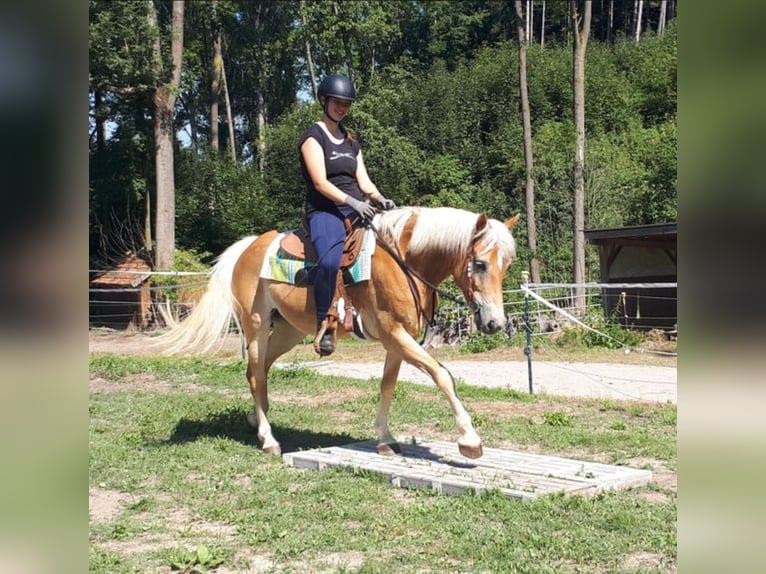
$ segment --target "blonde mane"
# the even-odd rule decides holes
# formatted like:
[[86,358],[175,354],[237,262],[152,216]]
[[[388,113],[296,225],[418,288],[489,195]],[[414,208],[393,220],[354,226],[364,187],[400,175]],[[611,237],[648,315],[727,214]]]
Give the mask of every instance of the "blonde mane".
[[[413,215],[417,217],[408,249],[413,254],[428,252],[442,253],[447,256],[459,256],[465,254],[470,245],[478,214],[464,210],[448,207],[425,208],[407,207],[381,214],[376,219],[376,224],[381,232],[390,234],[396,242],[400,239],[407,223]],[[481,239],[487,251],[497,246],[504,260],[511,261],[516,255],[515,241],[505,224],[495,219],[490,219],[489,224],[483,232]]]

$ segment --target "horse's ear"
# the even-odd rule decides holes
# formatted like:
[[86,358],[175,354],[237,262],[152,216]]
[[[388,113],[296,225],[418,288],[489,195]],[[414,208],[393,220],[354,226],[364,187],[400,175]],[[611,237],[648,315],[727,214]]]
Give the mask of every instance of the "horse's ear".
[[507,220],[505,222],[506,227],[511,231],[518,221],[520,217],[520,216],[519,212],[517,214],[511,217]]
[[485,213],[481,213],[478,217],[474,228],[471,242],[474,244],[478,241],[484,231],[487,229],[489,221]]

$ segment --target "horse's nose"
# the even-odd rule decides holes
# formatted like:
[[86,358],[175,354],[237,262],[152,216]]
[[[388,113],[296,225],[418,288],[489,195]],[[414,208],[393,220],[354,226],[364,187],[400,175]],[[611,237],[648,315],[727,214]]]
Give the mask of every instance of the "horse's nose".
[[493,319],[489,321],[487,325],[487,329],[489,334],[493,334],[497,332],[502,328],[498,321],[497,321]]

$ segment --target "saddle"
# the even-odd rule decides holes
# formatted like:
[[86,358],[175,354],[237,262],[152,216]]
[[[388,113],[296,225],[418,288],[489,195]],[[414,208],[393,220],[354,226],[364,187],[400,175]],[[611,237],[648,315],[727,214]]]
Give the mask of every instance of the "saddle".
[[[353,304],[345,288],[347,284],[344,280],[345,271],[353,265],[359,256],[364,240],[365,227],[354,227],[349,218],[344,218],[346,233],[340,267],[336,283],[336,289],[323,330],[335,328],[339,317],[337,309],[339,300],[344,305],[345,313],[343,325],[346,332],[352,332],[354,328],[354,318],[356,314]],[[318,259],[311,240],[308,226],[305,218],[300,228],[286,233],[280,243],[280,250],[290,257],[315,263]]]
[[[279,244],[282,252],[294,258],[316,263],[317,257],[310,236],[308,227],[304,219],[301,228],[287,232]],[[344,223],[346,230],[346,234],[340,268],[342,270],[351,266],[355,263],[363,244],[365,227],[354,227],[348,218],[344,218]]]

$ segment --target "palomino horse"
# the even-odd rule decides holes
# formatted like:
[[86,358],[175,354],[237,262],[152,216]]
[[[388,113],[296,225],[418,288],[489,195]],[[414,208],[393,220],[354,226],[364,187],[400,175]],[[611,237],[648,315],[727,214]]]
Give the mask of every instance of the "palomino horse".
[[[374,424],[380,454],[389,454],[402,452],[388,427],[389,410],[402,359],[429,375],[448,399],[456,421],[459,451],[466,457],[477,458],[483,454],[481,439],[474,428],[470,416],[455,393],[452,377],[448,370],[422,348],[415,339],[425,326],[425,317],[432,317],[438,302],[434,288],[451,275],[469,303],[478,330],[490,334],[500,331],[505,324],[502,290],[503,277],[515,255],[515,242],[510,231],[518,220],[518,214],[503,223],[486,216],[452,208],[420,208],[406,207],[376,215],[372,223],[379,233],[371,264],[371,278],[347,287],[347,291],[361,318],[365,337],[381,343],[386,351],[378,409]],[[256,428],[263,451],[280,455],[280,445],[273,435],[267,416],[269,407],[267,374],[274,361],[292,348],[316,328],[315,311],[311,289],[260,277],[265,254],[279,232],[271,231],[257,237],[247,237],[230,246],[218,259],[212,271],[207,290],[191,314],[159,338],[168,353],[198,350],[206,353],[223,340],[233,316],[238,320],[247,349],[247,377],[254,402],[254,411],[248,415],[248,422]],[[391,253],[382,247],[382,239],[400,255],[401,266]],[[348,336],[339,320],[337,336]],[[403,267],[412,271],[408,280]]]

